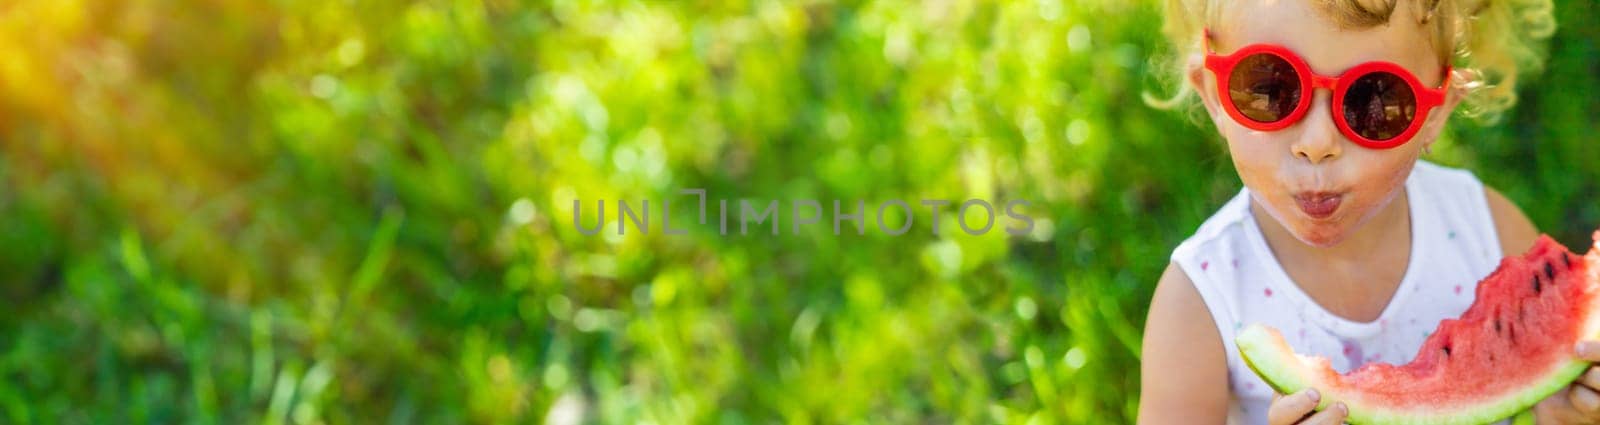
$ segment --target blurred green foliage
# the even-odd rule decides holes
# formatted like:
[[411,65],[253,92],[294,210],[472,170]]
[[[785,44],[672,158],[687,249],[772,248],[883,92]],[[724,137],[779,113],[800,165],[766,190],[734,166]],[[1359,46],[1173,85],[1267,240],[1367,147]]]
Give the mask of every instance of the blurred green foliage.
[[[1140,334],[1149,293],[1172,248],[1240,186],[1213,131],[1180,113],[1144,107],[1140,93],[1166,91],[1152,62],[1167,48],[1155,29],[1161,18],[1149,3],[1028,1],[730,2],[301,1],[19,0],[0,6],[0,291],[9,303],[0,315],[0,422],[105,423],[720,422],[904,422],[1117,423],[1132,421],[1137,405]],[[1433,159],[1471,169],[1519,203],[1541,228],[1577,245],[1600,220],[1600,159],[1593,111],[1600,110],[1600,14],[1591,1],[1565,1],[1547,72],[1524,87],[1521,106],[1494,128],[1457,120]],[[915,199],[1030,199],[1037,228],[1027,236],[930,234],[923,223],[898,238],[877,231],[833,236],[827,223],[785,235],[719,236],[713,226],[691,226],[689,235],[582,236],[571,226],[572,200],[669,199],[694,186],[719,199],[911,200],[920,220],[930,218]]]

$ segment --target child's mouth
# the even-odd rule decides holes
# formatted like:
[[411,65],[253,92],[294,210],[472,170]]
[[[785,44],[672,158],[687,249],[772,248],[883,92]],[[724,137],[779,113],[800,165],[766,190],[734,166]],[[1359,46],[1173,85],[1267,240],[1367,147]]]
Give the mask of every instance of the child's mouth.
[[1298,192],[1293,197],[1303,213],[1312,218],[1319,219],[1323,219],[1332,216],[1338,209],[1342,201],[1342,194],[1335,192]]

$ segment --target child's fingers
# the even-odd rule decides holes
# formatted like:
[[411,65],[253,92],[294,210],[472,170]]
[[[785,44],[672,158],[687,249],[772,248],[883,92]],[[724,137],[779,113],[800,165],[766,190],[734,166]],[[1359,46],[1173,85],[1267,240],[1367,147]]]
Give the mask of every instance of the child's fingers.
[[1576,344],[1575,353],[1578,358],[1591,362],[1600,362],[1600,341],[1592,340],[1585,340]]
[[1600,393],[1585,386],[1570,386],[1568,394],[1570,404],[1574,409],[1585,416],[1592,417],[1600,413]]
[[1341,401],[1320,412],[1299,424],[1305,425],[1339,425],[1347,418],[1348,414],[1347,408]]
[[1590,366],[1584,374],[1580,376],[1578,383],[1588,388],[1600,391],[1600,367]]
[[1320,399],[1320,394],[1314,389],[1308,389],[1278,398],[1269,406],[1268,415],[1268,422],[1272,424],[1293,424],[1313,410]]

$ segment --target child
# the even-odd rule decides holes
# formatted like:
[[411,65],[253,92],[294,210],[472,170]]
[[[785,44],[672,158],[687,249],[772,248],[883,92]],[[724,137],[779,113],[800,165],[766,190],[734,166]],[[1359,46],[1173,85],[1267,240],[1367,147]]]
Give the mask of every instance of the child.
[[[1502,256],[1518,254],[1531,246],[1538,232],[1516,206],[1467,172],[1421,161],[1459,103],[1491,115],[1511,105],[1515,78],[1534,41],[1554,29],[1548,1],[1511,0],[1169,0],[1166,31],[1178,50],[1186,94],[1195,93],[1223,139],[1245,187],[1175,250],[1153,296],[1144,337],[1140,423],[1157,424],[1247,423],[1252,424],[1341,423],[1347,410],[1341,403],[1311,415],[1319,395],[1313,390],[1279,396],[1243,364],[1231,340],[1242,324],[1263,323],[1281,329],[1294,351],[1327,357],[1341,373],[1368,362],[1407,363],[1439,320],[1460,315],[1473,300],[1472,284],[1493,271]],[[1537,405],[1539,423],[1600,423],[1600,369],[1592,369],[1571,386]],[[1582,357],[1600,361],[1600,342],[1577,347]]]

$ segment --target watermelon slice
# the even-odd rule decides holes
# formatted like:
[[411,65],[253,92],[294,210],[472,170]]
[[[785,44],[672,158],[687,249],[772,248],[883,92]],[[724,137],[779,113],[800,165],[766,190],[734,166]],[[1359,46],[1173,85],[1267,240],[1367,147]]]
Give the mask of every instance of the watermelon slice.
[[1341,376],[1332,369],[1328,359],[1296,355],[1276,329],[1260,325],[1247,326],[1235,340],[1245,362],[1279,393],[1288,394],[1313,386],[1321,395],[1318,411],[1340,401],[1347,405],[1350,424],[1481,424],[1509,417],[1530,407],[1574,380],[1590,365],[1574,356],[1576,341],[1600,339],[1600,280],[1600,232],[1595,232],[1595,249],[1580,258],[1546,236],[1521,257],[1506,257],[1493,273],[1477,284],[1475,301],[1459,319],[1444,319],[1424,343],[1412,361],[1403,365],[1371,362]]

